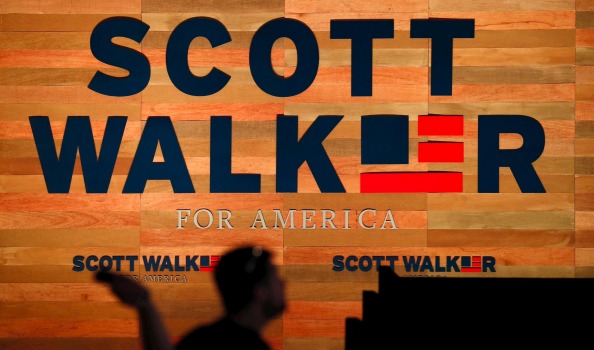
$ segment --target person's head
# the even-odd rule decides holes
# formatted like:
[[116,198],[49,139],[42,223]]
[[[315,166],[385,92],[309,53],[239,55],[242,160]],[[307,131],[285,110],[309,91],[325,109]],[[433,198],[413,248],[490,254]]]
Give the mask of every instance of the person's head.
[[222,256],[215,270],[215,280],[227,314],[235,314],[240,311],[247,305],[254,302],[261,306],[263,312],[267,318],[271,318],[281,313],[285,307],[284,284],[271,260],[272,256],[270,252],[257,246],[246,246],[233,249]]

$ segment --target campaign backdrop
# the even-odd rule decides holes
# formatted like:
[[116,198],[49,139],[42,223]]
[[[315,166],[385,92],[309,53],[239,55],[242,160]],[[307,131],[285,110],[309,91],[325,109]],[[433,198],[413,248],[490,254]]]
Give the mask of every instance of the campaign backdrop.
[[[140,349],[137,315],[92,278],[97,269],[106,269],[140,281],[150,290],[173,341],[198,324],[213,320],[222,312],[211,272],[223,252],[241,244],[256,244],[270,249],[286,283],[288,306],[285,314],[266,328],[265,336],[275,349],[344,349],[345,318],[362,316],[362,291],[377,290],[377,266],[388,265],[401,276],[465,277],[594,278],[594,2],[587,0],[438,0],[308,1],[302,0],[196,1],[120,0],[88,1],[0,0],[0,349]],[[422,299],[402,301],[424,304]]]

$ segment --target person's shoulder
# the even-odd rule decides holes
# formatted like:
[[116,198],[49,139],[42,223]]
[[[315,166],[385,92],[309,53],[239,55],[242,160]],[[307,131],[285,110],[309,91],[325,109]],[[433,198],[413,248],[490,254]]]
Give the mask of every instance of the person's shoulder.
[[176,347],[176,350],[182,350],[197,349],[198,347],[205,348],[217,346],[220,346],[222,341],[229,336],[229,320],[222,318],[210,323],[199,326],[193,329],[181,338]]
[[192,349],[205,348],[209,345],[213,345],[212,332],[209,331],[213,324],[209,324],[194,328],[189,332],[183,336],[177,344],[175,350],[188,350]]
[[269,349],[268,345],[261,339],[257,333],[238,326],[238,325],[228,319],[223,318],[214,322],[194,329],[182,338],[176,347],[176,350],[204,349],[215,348],[234,348],[239,347],[247,350],[252,349],[265,350]]

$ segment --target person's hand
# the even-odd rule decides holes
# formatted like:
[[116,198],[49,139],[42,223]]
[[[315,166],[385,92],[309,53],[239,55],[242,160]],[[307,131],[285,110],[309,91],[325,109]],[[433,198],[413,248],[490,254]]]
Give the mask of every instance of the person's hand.
[[103,271],[98,271],[95,276],[97,280],[108,283],[110,286],[113,292],[120,300],[126,304],[137,307],[140,307],[144,305],[148,302],[149,295],[148,290],[138,283],[126,277]]

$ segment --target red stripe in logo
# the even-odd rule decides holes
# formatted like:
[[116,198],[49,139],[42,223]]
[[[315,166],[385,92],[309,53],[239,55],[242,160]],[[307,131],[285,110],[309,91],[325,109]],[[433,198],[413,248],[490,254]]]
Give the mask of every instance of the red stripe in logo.
[[464,127],[464,119],[462,115],[418,115],[418,136],[462,136]]
[[461,142],[419,142],[418,147],[418,162],[464,162],[464,144]]
[[460,172],[392,172],[388,173],[364,173],[360,174],[360,193],[393,193],[416,192],[462,192],[463,186],[463,174]]

